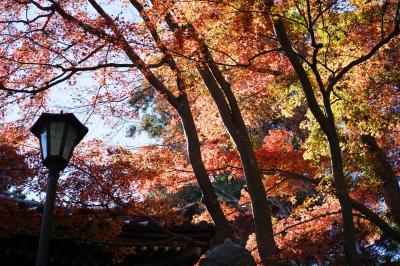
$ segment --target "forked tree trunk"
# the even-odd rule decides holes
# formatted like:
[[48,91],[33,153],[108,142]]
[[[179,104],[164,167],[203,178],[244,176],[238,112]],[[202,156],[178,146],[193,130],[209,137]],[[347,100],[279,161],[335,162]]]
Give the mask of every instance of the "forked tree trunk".
[[221,73],[214,63],[210,54],[205,49],[206,59],[209,65],[198,66],[198,70],[204,82],[216,104],[224,125],[237,147],[240,157],[251,201],[254,219],[254,223],[257,246],[259,253],[261,259],[265,265],[275,265],[275,256],[278,250],[275,243],[272,226],[271,214],[264,186],[262,180],[262,174],[258,167],[254,150],[245,124],[243,119],[235,97],[230,86],[223,77]]
[[[240,156],[248,188],[252,203],[256,238],[259,254],[264,263],[270,265],[275,265],[274,261],[272,260],[278,251],[274,240],[271,217],[265,190],[262,181],[262,175],[258,168],[254,151],[245,125],[235,98],[230,88],[230,84],[226,82],[222,74],[213,61],[212,57],[204,43],[195,37],[198,41],[203,50],[202,55],[206,57],[204,65],[198,65],[197,69],[210,93],[218,109],[223,122],[226,128],[237,146]],[[165,18],[166,23],[175,34],[180,26],[173,21],[172,15],[168,13]],[[196,35],[195,30],[192,25],[188,24],[187,29],[194,35]]]
[[390,165],[384,152],[378,145],[375,138],[370,135],[364,135],[360,138],[366,146],[370,157],[374,172],[377,178],[381,179],[381,188],[384,199],[387,206],[389,210],[390,214],[398,225],[400,225],[400,187],[398,182],[394,171],[391,165]]
[[275,33],[284,52],[288,58],[295,71],[300,82],[310,110],[328,139],[334,183],[337,196],[341,205],[343,222],[344,245],[347,261],[350,265],[361,265],[357,255],[356,246],[356,235],[353,220],[352,207],[344,176],[343,160],[333,114],[330,105],[329,93],[323,91],[325,114],[321,110],[313,89],[312,84],[304,68],[300,59],[294,50],[288,37],[285,26],[282,19],[270,16],[270,11],[274,6],[273,0],[263,0],[265,8],[263,14],[266,22],[273,26]]

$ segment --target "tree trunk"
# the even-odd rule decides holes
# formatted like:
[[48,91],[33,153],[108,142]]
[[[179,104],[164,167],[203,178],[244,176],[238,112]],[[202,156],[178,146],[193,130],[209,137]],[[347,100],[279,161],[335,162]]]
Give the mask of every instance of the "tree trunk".
[[[177,85],[180,92],[180,97],[170,100],[168,96],[167,99],[170,103],[177,111],[180,117],[185,134],[187,143],[188,156],[199,185],[203,194],[203,201],[216,226],[216,233],[212,242],[211,246],[219,244],[224,242],[225,238],[232,236],[232,229],[223,212],[202,160],[200,147],[200,143],[197,132],[186,91],[185,85],[178,72]],[[176,34],[177,25],[173,23],[171,16],[168,12],[165,18],[165,21],[172,31]],[[161,47],[165,55],[172,60],[172,70],[176,69],[179,70],[172,56],[166,47]],[[154,28],[152,35],[156,37],[156,42],[161,43],[160,38],[156,36],[157,34]],[[136,6],[141,9],[140,5],[137,2],[131,1]],[[151,82],[149,79],[149,75],[146,75],[147,79]],[[157,89],[162,93],[164,90]]]
[[[258,168],[254,151],[249,136],[234,95],[231,90],[230,85],[225,79],[215,63],[207,47],[197,35],[194,28],[190,23],[187,27],[193,36],[199,43],[202,49],[202,54],[205,59],[205,64],[196,66],[204,82],[217,106],[219,113],[226,128],[237,146],[240,156],[252,204],[257,245],[260,257],[264,264],[269,263],[270,265],[274,264],[273,257],[278,251],[274,240],[271,217],[265,190],[262,181],[262,175]],[[167,14],[165,20],[172,31],[176,32],[178,25],[174,23],[170,14]]]
[[381,180],[381,187],[383,196],[386,204],[389,210],[390,214],[398,225],[400,225],[400,187],[393,169],[391,165],[390,165],[384,152],[378,145],[375,138],[370,135],[363,135],[361,139],[365,145],[366,144],[372,164],[375,175]]
[[349,197],[344,175],[343,168],[343,162],[341,150],[339,140],[335,130],[328,135],[328,139],[330,151],[331,162],[335,188],[337,196],[341,206],[343,223],[344,247],[346,254],[347,260],[350,265],[360,265],[360,263],[357,255],[356,244],[356,235],[353,220],[352,206],[350,197]]
[[265,190],[262,180],[262,176],[257,163],[255,154],[248,135],[240,139],[236,138],[233,140],[237,146],[240,156],[249,194],[251,199],[257,245],[260,257],[266,264],[271,265],[273,264],[273,257],[278,251],[274,240],[273,233],[270,208],[267,200],[267,196]]
[[[223,79],[222,75],[215,65],[210,67],[213,71],[206,66],[198,66],[198,70],[201,76],[217,106],[224,125],[237,147],[240,157],[252,205],[257,246],[260,257],[264,264],[274,265],[274,256],[278,251],[274,240],[270,210],[264,186],[262,180],[262,175],[258,167],[255,154],[246,127],[234,96],[228,83]],[[212,65],[214,62],[207,62]]]
[[180,106],[178,110],[184,131],[187,143],[187,148],[189,160],[192,167],[198,183],[201,189],[203,196],[202,200],[214,222],[216,227],[216,233],[211,244],[213,246],[224,242],[225,238],[231,237],[232,233],[232,229],[223,212],[219,203],[214,189],[212,185],[202,160],[199,139],[186,94],[179,97]]
[[343,160],[333,114],[330,105],[330,100],[329,93],[322,88],[323,97],[326,114],[324,114],[320,108],[310,80],[302,64],[301,60],[294,50],[287,34],[283,20],[279,18],[270,17],[270,9],[274,7],[274,0],[263,0],[265,8],[263,14],[266,22],[271,24],[282,48],[293,67],[301,84],[310,110],[328,139],[330,150],[332,170],[336,192],[341,206],[343,222],[344,244],[347,260],[350,265],[360,265],[356,250],[356,237],[353,220],[352,208],[345,181],[343,167]]

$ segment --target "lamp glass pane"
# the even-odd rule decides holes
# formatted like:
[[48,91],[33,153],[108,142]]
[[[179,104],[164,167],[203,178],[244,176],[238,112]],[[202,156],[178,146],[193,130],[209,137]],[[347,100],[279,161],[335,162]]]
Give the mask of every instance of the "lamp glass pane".
[[54,122],[50,124],[50,155],[56,155],[54,156],[60,155],[60,150],[63,136],[64,132],[65,123],[63,122]]
[[46,159],[47,155],[47,132],[44,128],[44,130],[40,135],[40,139],[42,154],[43,159]]
[[69,160],[67,159],[69,158],[73,148],[74,147],[77,135],[75,128],[73,128],[70,124],[68,127],[67,134],[64,146],[63,156],[65,160]]

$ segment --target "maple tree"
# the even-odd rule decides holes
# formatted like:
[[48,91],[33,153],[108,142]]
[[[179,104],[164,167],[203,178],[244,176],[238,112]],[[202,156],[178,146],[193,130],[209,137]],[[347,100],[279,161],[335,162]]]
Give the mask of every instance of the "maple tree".
[[[373,224],[391,238],[399,242],[400,189],[396,177],[399,171],[398,159],[399,35],[399,1],[240,1],[99,1],[7,0],[0,3],[2,31],[0,85],[3,113],[15,103],[21,108],[21,125],[32,119],[40,110],[47,109],[51,91],[60,90],[60,85],[68,81],[71,91],[61,91],[73,95],[75,103],[112,121],[120,119],[141,120],[139,129],[161,140],[164,146],[143,148],[134,153],[119,147],[108,147],[100,141],[91,142],[78,151],[65,179],[60,185],[63,204],[82,207],[134,204],[139,196],[154,193],[159,200],[191,186],[197,180],[207,212],[195,219],[212,219],[217,229],[214,245],[231,235],[246,243],[262,264],[274,264],[290,258],[301,261],[330,261],[333,254],[345,254],[349,265],[359,265],[361,256],[355,247],[378,242],[380,235]],[[241,233],[236,223],[254,224],[254,229]],[[380,197],[386,202],[388,216],[381,215]],[[35,188],[43,190],[45,178],[39,178]],[[80,80],[89,77],[92,81],[91,85],[80,84]],[[150,201],[155,211],[162,211],[155,201]],[[19,176],[36,176],[36,172],[30,172]]]
[[0,151],[1,164],[0,171],[0,193],[4,193],[11,190],[18,195],[23,191],[23,185],[31,180],[31,178],[38,174],[36,167],[40,162],[36,159],[35,152],[23,151],[20,145],[24,145],[25,136],[21,127],[15,127],[10,124],[3,124],[1,127],[0,144],[1,142]]
[[[338,134],[336,128],[335,117],[332,109],[331,94],[337,85],[350,70],[356,66],[364,62],[373,56],[377,50],[393,39],[399,32],[400,21],[398,20],[399,8],[399,3],[392,5],[384,6],[380,31],[379,39],[368,46],[366,54],[357,56],[355,60],[344,61],[345,67],[335,67],[332,71],[328,65],[324,69],[331,72],[326,82],[324,82],[318,65],[324,66],[324,63],[319,64],[319,60],[323,61],[318,58],[320,48],[329,45],[321,42],[322,38],[315,34],[314,30],[314,26],[317,22],[312,15],[312,9],[310,1],[307,1],[304,18],[307,31],[310,34],[312,51],[309,57],[309,66],[314,76],[323,99],[324,113],[319,106],[313,88],[311,80],[300,61],[302,58],[294,50],[287,35],[286,29],[282,19],[269,16],[280,44],[288,57],[298,77],[306,97],[309,108],[328,140],[336,193],[340,202],[342,212],[343,222],[345,251],[350,265],[358,265],[360,263],[357,257],[356,244],[356,238],[353,221],[352,207],[351,198],[349,197],[343,170],[343,162]],[[274,7],[273,1],[264,1],[265,8],[269,11]],[[388,23],[385,21],[386,13],[386,7],[391,10]],[[321,5],[317,13],[323,15]],[[329,64],[325,59],[325,65]],[[367,6],[367,10],[371,8]]]

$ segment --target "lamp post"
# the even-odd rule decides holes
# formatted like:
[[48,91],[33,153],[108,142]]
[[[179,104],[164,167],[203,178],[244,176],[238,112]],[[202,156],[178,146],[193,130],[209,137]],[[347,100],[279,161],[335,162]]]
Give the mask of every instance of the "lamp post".
[[31,132],[40,140],[41,155],[43,163],[49,171],[45,206],[41,226],[39,244],[36,261],[36,266],[46,266],[48,255],[53,210],[59,173],[64,170],[68,163],[72,154],[74,147],[81,141],[88,131],[88,128],[83,125],[74,115],[70,113],[61,114],[43,113],[31,128]]

